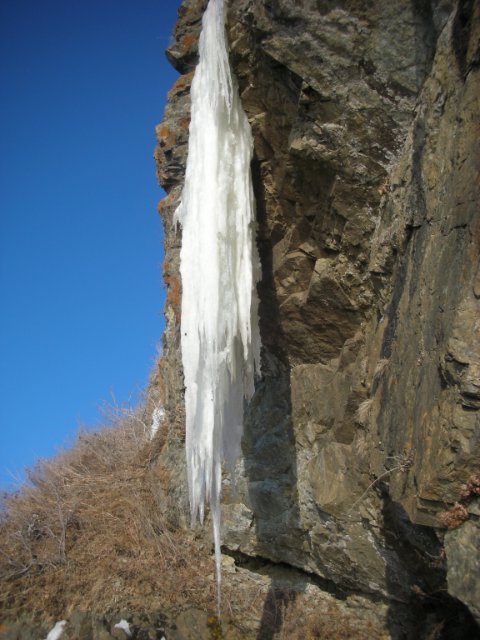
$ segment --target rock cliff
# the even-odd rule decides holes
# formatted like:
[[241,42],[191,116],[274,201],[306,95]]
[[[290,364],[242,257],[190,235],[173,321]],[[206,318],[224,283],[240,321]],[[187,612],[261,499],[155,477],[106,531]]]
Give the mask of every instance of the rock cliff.
[[[263,374],[247,413],[237,493],[231,496],[225,483],[223,511],[223,549],[242,563],[252,558],[293,567],[321,581],[323,588],[343,598],[356,593],[377,606],[377,621],[392,638],[477,638],[480,615],[480,220],[480,5],[473,0],[298,0],[228,0],[227,30],[231,60],[254,136],[253,174],[263,278],[259,286]],[[171,222],[182,188],[188,137],[190,87],[205,0],[183,0],[168,57],[181,74],[171,90],[163,121],[157,128],[157,174],[168,196],[159,204],[165,231],[166,326],[163,357],[151,387],[161,395],[171,425],[158,461],[169,470],[162,478],[168,514],[181,521],[187,515],[183,443],[183,387],[179,334],[181,287],[178,262],[182,231]]]

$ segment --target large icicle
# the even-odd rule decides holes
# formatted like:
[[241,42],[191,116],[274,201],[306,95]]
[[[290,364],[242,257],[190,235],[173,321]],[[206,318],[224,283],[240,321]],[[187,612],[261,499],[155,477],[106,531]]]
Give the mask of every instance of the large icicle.
[[260,341],[258,327],[256,286],[258,271],[258,259],[255,242],[254,205],[250,171],[252,141],[249,123],[241,105],[235,80],[231,74],[225,40],[223,0],[210,0],[204,16],[199,46],[199,61],[191,87],[191,118],[186,176],[181,202],[176,215],[183,228],[181,256],[182,300],[181,335],[182,356],[185,380],[186,449],[192,523],[199,517],[203,522],[205,502],[209,502],[212,513],[218,588],[220,592],[220,500],[222,461],[232,474],[239,453],[243,424],[244,401],[250,398],[254,389],[254,376],[259,368]]

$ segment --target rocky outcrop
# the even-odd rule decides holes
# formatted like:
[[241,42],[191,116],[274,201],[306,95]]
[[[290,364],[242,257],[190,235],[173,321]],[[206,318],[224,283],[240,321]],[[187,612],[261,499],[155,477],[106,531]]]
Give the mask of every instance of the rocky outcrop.
[[[389,605],[386,625],[391,638],[426,638],[436,626],[440,637],[476,638],[478,609],[479,523],[475,501],[464,499],[465,522],[446,535],[441,515],[461,499],[462,487],[479,470],[480,344],[479,198],[480,120],[480,8],[471,0],[360,2],[356,0],[270,0],[228,2],[227,31],[233,65],[254,136],[255,154],[252,167],[257,207],[259,249],[264,273],[259,288],[262,343],[262,377],[248,409],[236,494],[230,496],[225,486],[223,542],[230,552],[285,563],[316,576],[344,594],[358,593]],[[165,229],[166,330],[158,380],[171,426],[159,460],[170,469],[164,490],[180,519],[187,512],[183,470],[182,377],[179,344],[180,283],[177,264],[182,232],[171,222],[181,192],[188,134],[189,92],[204,1],[184,1],[169,58],[182,74],[172,89],[162,124],[157,129],[158,177],[168,194],[160,206]]]

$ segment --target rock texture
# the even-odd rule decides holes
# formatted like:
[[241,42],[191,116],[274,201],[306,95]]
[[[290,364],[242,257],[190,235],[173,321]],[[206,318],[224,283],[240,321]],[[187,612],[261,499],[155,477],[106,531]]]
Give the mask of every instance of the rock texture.
[[[380,0],[233,0],[228,3],[227,31],[233,65],[254,136],[255,155],[252,167],[259,225],[258,242],[264,276],[259,284],[263,375],[248,409],[237,493],[231,497],[225,484],[223,545],[232,552],[290,565],[324,580],[325,587],[343,595],[357,593],[388,605],[386,627],[391,638],[471,638],[479,636],[479,530],[478,507],[464,496],[467,521],[446,535],[441,515],[461,499],[462,487],[480,468],[480,196],[480,6],[472,0],[401,0],[391,4]],[[169,193],[160,206],[165,229],[166,328],[163,357],[156,380],[171,424],[159,461],[170,470],[163,484],[168,507],[181,519],[187,514],[182,441],[183,386],[179,345],[180,284],[177,264],[182,233],[171,220],[181,192],[188,138],[189,92],[204,0],[185,0],[168,56],[182,75],[171,90],[156,149],[159,182]]]

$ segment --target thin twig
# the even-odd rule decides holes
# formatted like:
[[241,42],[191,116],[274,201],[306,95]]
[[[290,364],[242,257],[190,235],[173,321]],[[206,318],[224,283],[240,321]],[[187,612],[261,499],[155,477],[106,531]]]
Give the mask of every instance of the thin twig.
[[360,503],[369,491],[372,488],[379,482],[383,479],[388,476],[392,473],[396,471],[401,471],[402,473],[406,473],[413,463],[413,452],[409,451],[408,453],[402,456],[395,456],[392,458],[396,459],[401,460],[400,464],[395,467],[386,471],[379,476],[372,482],[370,484],[361,495],[350,508],[347,512],[348,516],[352,512],[355,507]]

